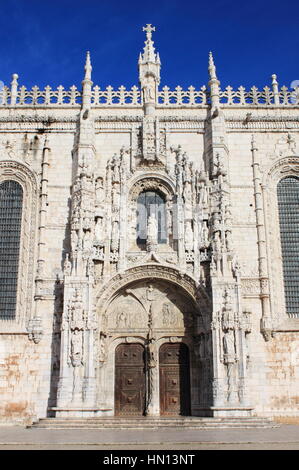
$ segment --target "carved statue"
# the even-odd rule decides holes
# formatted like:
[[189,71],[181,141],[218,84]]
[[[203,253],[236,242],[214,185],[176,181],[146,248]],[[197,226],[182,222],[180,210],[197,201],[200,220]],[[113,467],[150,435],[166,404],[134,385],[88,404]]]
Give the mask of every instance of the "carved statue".
[[91,233],[88,229],[84,234],[84,238],[83,242],[84,250],[89,251],[91,249],[92,245]]
[[114,184],[113,187],[112,192],[112,196],[113,206],[119,208],[120,204],[120,191],[119,184]]
[[209,239],[208,235],[209,233],[207,225],[207,221],[204,220],[202,223],[201,234],[201,244],[203,247],[207,247],[209,244]]
[[153,403],[154,394],[155,390],[155,386],[157,382],[157,375],[158,371],[157,371],[156,348],[154,344],[155,340],[153,337],[150,337],[147,348],[147,360],[148,382],[148,388],[147,399],[146,414],[150,414]]
[[84,327],[84,320],[83,316],[84,316],[83,308],[82,297],[79,291],[77,289],[74,298],[70,301],[69,308],[70,325],[71,330],[79,329],[83,329]]
[[147,242],[152,243],[150,244],[156,245],[158,242],[158,227],[155,215],[153,214],[151,215],[150,215],[148,219],[147,230]]
[[101,217],[97,217],[96,221],[95,230],[95,239],[98,241],[102,241],[103,239],[103,218]]
[[143,88],[143,95],[144,103],[150,103],[155,102],[155,89],[156,87],[154,78],[150,75],[149,75],[146,80],[145,84]]
[[225,363],[231,363],[235,362],[235,339],[234,330],[230,329],[224,334],[223,339],[224,360]]
[[186,226],[185,233],[185,247],[186,251],[192,251],[194,246],[193,229],[192,231],[191,221],[189,221]]
[[112,251],[116,251],[118,250],[119,242],[119,222],[115,220],[114,222],[113,220],[112,230],[112,234],[111,247]]
[[76,330],[72,331],[71,338],[71,360],[73,367],[77,367],[83,364],[83,359],[82,355],[83,351],[83,342],[82,331],[75,329]]
[[105,192],[103,184],[103,179],[104,178],[101,177],[97,178],[95,188],[96,194],[96,198],[97,202],[102,202],[105,198]]
[[172,325],[174,320],[172,311],[171,310],[171,305],[167,304],[164,303],[162,309],[162,316],[163,326],[165,326],[167,327]]
[[71,262],[69,258],[69,254],[67,252],[66,257],[64,263],[64,274],[65,276],[69,276],[71,273],[72,266]]
[[232,240],[232,236],[231,231],[227,230],[229,231],[226,231],[226,248],[228,252],[232,251],[233,249]]
[[215,231],[214,238],[213,248],[215,252],[215,253],[220,254],[222,250],[222,246],[220,237],[220,233],[218,230],[216,233]]
[[121,310],[118,315],[116,321],[118,329],[119,328],[127,327],[127,317],[125,313]]

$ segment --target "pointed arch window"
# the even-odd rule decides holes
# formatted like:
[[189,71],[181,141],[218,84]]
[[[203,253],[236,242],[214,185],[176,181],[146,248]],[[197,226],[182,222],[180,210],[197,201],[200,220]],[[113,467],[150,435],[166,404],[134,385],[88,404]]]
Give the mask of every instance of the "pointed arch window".
[[21,185],[17,182],[13,180],[6,180],[0,183],[0,318],[10,320],[15,318],[16,312],[17,288],[19,264],[20,244],[23,197],[23,190]]
[[137,245],[145,245],[147,237],[147,227],[149,216],[154,215],[157,223],[158,237],[158,243],[162,244],[167,242],[166,217],[166,208],[165,199],[163,195],[156,191],[144,191],[139,194],[137,201]]
[[287,314],[291,317],[299,317],[299,228],[299,178],[292,176],[288,176],[278,182],[277,189],[280,231],[283,271],[286,309]]

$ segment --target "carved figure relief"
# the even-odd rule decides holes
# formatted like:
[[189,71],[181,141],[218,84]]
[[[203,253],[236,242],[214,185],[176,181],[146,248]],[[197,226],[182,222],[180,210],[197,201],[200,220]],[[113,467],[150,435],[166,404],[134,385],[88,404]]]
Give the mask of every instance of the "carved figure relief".
[[154,103],[155,101],[155,89],[156,87],[154,77],[150,75],[149,74],[146,78],[144,87],[143,88],[143,95],[144,103]]
[[122,290],[119,295],[111,303],[107,310],[108,324],[108,329],[118,329],[122,330],[138,328],[142,328],[146,330],[151,330],[156,328],[164,330],[176,328],[184,331],[185,328],[192,328],[194,322],[192,313],[191,312],[193,308],[189,300],[182,295],[179,295],[175,287],[164,283],[149,283],[142,281],[129,288]]

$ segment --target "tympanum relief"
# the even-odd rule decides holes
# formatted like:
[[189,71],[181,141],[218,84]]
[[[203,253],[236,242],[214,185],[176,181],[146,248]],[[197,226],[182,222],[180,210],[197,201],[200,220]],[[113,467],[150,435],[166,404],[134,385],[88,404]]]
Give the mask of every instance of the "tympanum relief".
[[184,333],[185,329],[191,328],[193,324],[194,307],[189,299],[181,294],[172,286],[162,282],[141,282],[123,289],[115,299],[110,304],[107,311],[107,324],[109,330],[118,331],[143,330],[146,335],[148,329],[164,331],[174,330],[178,330]]

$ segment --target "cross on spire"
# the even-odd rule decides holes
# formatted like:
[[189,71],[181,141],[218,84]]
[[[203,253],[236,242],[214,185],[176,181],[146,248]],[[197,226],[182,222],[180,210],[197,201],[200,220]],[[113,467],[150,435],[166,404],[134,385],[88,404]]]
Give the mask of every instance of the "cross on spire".
[[146,36],[148,40],[151,40],[152,34],[152,32],[156,31],[155,30],[155,26],[154,28],[151,24],[147,24],[144,28],[143,26],[143,31],[147,32],[146,33]]

